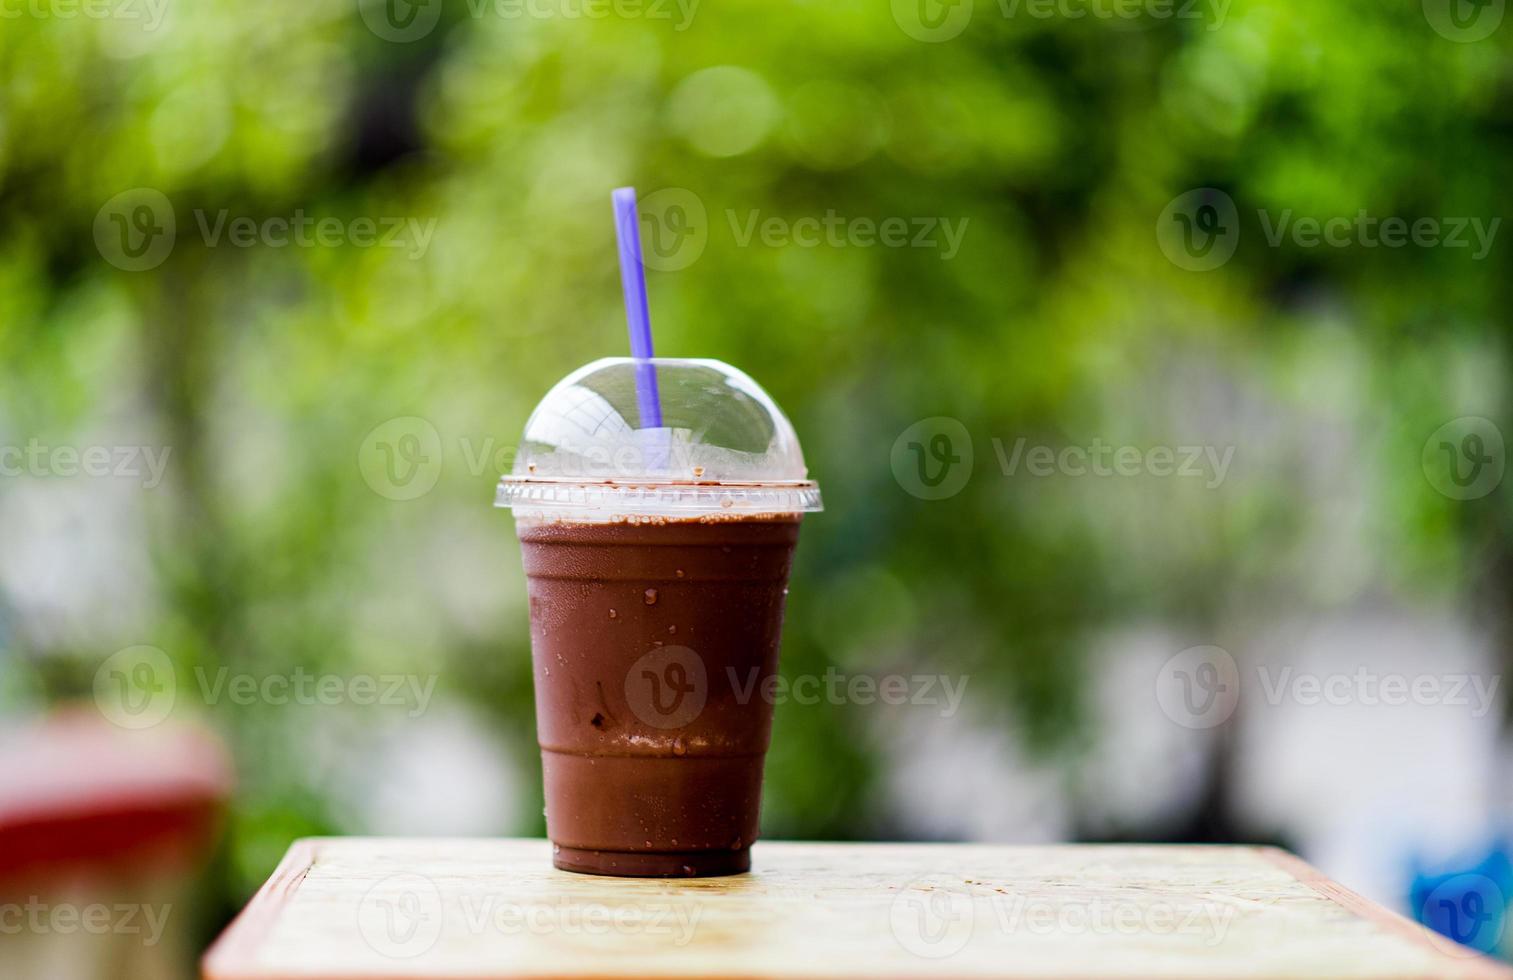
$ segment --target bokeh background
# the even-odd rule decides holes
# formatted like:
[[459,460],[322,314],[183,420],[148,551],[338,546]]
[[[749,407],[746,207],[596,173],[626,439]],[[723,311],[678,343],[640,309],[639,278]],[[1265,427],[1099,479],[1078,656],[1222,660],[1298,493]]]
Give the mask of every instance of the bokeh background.
[[[590,358],[626,352],[608,191],[640,188],[659,354],[724,358],[757,377],[791,416],[828,507],[805,525],[788,606],[785,675],[944,676],[965,687],[960,704],[780,704],[764,799],[764,833],[775,839],[1278,842],[1369,896],[1411,914],[1413,881],[1478,867],[1500,882],[1513,752],[1504,725],[1513,563],[1501,436],[1509,430],[1510,251],[1500,217],[1513,213],[1513,29],[1496,3],[1272,0],[1046,6],[1033,0],[808,0],[307,2],[255,9],[221,0],[85,5],[7,5],[0,39],[0,445],[14,448],[0,483],[0,729],[23,734],[70,705],[132,737],[113,686],[166,656],[174,686],[166,724],[206,727],[228,747],[236,785],[197,888],[187,947],[201,948],[268,875],[292,839],[308,834],[543,834],[523,580],[510,518],[489,505],[531,407],[557,378]],[[1170,475],[1154,460],[1133,476],[1032,472],[1014,447],[1204,447],[1229,465]],[[429,692],[390,704],[301,704],[216,690],[216,678],[292,676],[401,678]],[[956,460],[942,490],[919,479],[909,445],[944,435]],[[1438,695],[1387,705],[1369,694],[1385,675],[1445,682]],[[1438,235],[1389,247],[1359,218],[1437,221]],[[95,446],[163,469],[91,476],[77,459]],[[1352,678],[1322,700],[1288,685],[1298,676]],[[1348,218],[1333,243],[1298,232],[1297,220]],[[891,218],[909,223],[907,245],[867,230]]]

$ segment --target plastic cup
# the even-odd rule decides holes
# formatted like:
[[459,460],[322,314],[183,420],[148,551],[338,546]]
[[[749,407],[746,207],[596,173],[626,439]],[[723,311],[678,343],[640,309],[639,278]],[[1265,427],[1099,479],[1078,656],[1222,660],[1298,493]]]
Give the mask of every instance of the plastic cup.
[[[773,706],[763,697],[765,681],[776,673],[789,569],[803,513],[822,509],[818,487],[807,478],[799,443],[787,418],[752,378],[714,360],[608,358],[574,371],[547,394],[529,420],[512,474],[500,480],[496,504],[514,511],[528,586],[538,739],[541,747],[547,823],[556,868],[587,873],[643,877],[720,875],[746,871],[757,834],[763,763],[770,739]],[[661,426],[641,427],[644,384],[648,365],[655,371]]]

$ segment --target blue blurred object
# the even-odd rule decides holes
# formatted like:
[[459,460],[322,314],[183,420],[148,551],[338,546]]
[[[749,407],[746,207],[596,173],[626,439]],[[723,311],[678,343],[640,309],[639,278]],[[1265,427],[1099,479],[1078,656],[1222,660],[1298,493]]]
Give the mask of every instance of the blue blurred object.
[[1513,862],[1506,841],[1494,842],[1474,865],[1448,870],[1429,871],[1417,865],[1410,894],[1410,905],[1416,919],[1428,928],[1461,944],[1490,955],[1500,955],[1508,914],[1509,896],[1513,896]]

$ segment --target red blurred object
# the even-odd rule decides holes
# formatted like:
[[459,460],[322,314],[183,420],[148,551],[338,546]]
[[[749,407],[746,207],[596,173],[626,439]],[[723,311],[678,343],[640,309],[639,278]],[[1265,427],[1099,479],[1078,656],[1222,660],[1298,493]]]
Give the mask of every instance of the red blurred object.
[[0,885],[79,870],[129,873],[140,868],[186,867],[213,839],[221,810],[232,786],[231,766],[222,742],[210,731],[195,725],[166,723],[141,731],[122,729],[86,708],[64,710],[28,728],[0,736],[0,880]]

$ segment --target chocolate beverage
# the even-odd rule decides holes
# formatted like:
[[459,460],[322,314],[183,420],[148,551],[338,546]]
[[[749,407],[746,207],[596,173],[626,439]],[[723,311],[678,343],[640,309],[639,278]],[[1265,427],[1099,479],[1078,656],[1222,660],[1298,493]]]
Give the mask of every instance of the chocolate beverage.
[[641,519],[636,523],[518,522],[529,595],[538,737],[542,753],[547,823],[556,868],[587,873],[641,877],[721,875],[749,870],[749,847],[757,835],[762,769],[771,734],[772,705],[761,695],[765,679],[776,673],[788,575],[799,529],[798,514],[685,520]]

